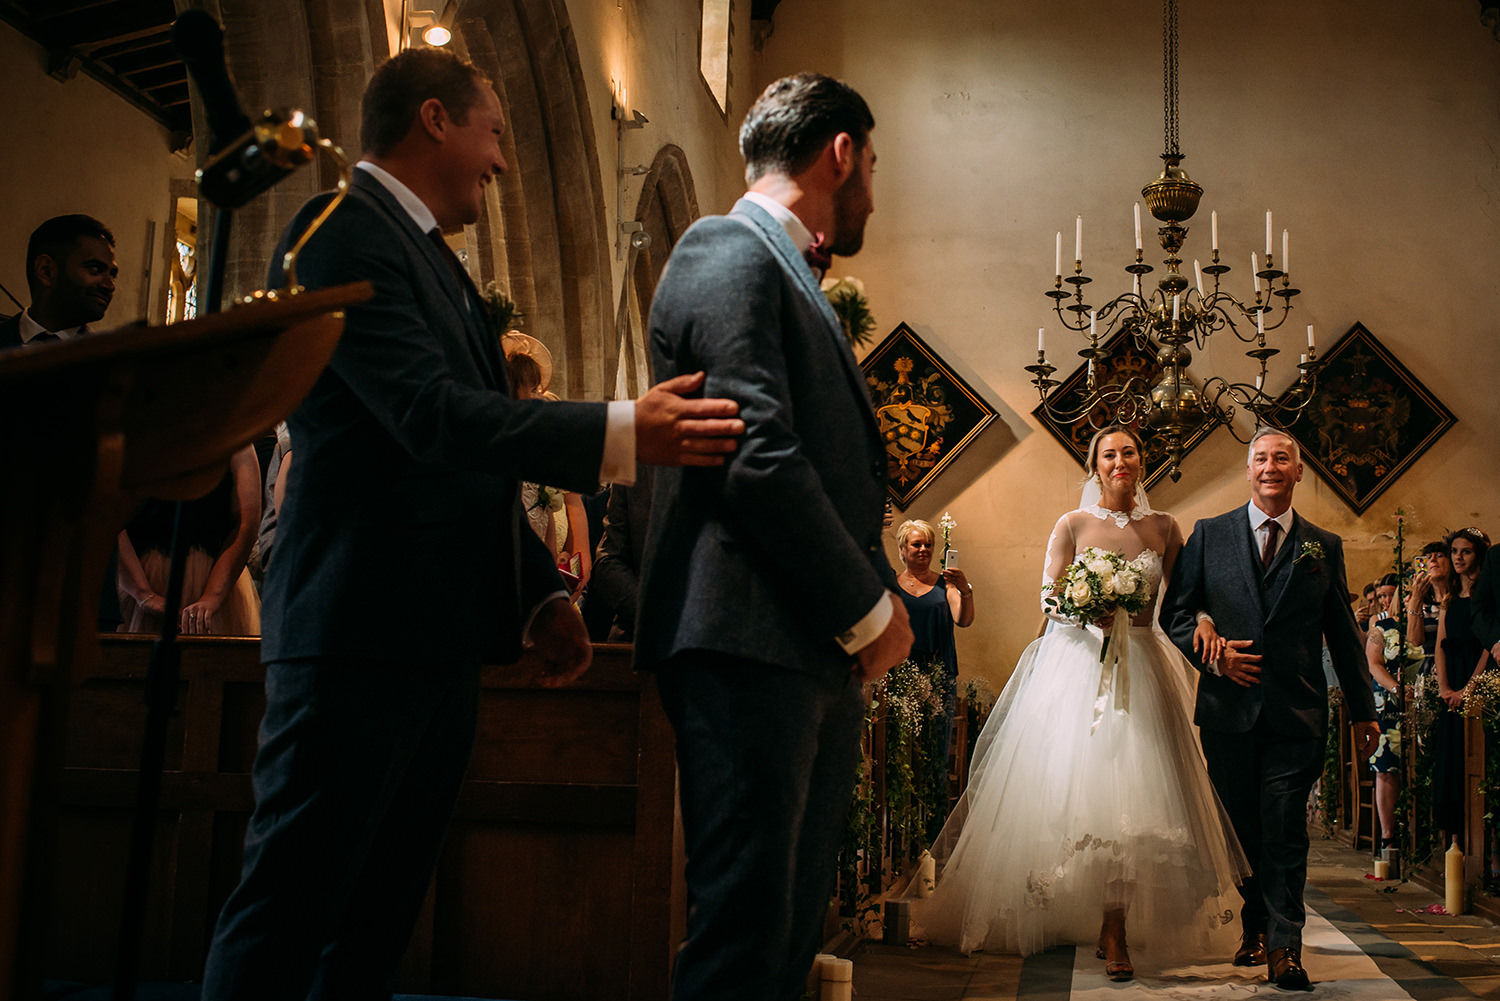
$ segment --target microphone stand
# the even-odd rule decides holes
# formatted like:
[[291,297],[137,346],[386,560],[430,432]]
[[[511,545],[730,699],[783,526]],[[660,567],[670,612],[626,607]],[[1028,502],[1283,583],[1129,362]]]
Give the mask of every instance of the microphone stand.
[[[182,652],[177,642],[187,547],[182,540],[185,502],[177,501],[174,507],[170,565],[160,637],[152,643],[144,694],[146,713],[119,931],[112,1001],[134,1001],[145,925],[169,721],[176,710]],[[233,212],[225,207],[214,211],[212,242],[202,303],[209,314],[221,311],[223,280]]]
[[[152,644],[144,695],[146,714],[119,932],[112,1001],[134,1001],[144,932],[169,721],[176,710],[182,652],[177,644],[186,553],[182,538],[185,502],[177,501],[174,511],[169,576],[165,594],[161,635]],[[186,12],[174,26],[174,44],[185,57],[200,86],[200,93],[213,99],[209,111],[217,153],[243,118],[222,55],[222,30],[216,21],[202,12]],[[232,210],[216,206],[202,306],[206,314],[222,310],[223,281],[231,230]]]

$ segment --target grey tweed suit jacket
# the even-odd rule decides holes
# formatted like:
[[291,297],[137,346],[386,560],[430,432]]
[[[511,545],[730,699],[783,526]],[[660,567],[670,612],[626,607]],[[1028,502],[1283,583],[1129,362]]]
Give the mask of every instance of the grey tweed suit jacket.
[[[1292,531],[1263,576],[1245,506],[1196,524],[1179,557],[1161,609],[1160,624],[1188,660],[1200,668],[1195,723],[1205,729],[1229,733],[1247,733],[1262,715],[1273,733],[1292,739],[1322,738],[1327,726],[1327,699],[1321,652],[1325,639],[1353,721],[1373,721],[1376,717],[1363,644],[1349,606],[1341,538],[1294,514]],[[1253,640],[1248,652],[1261,654],[1261,684],[1244,687],[1204,669],[1191,648],[1199,610],[1208,612],[1224,638]]]
[[652,355],[658,380],[705,369],[704,395],[735,399],[748,428],[738,449],[724,468],[658,470],[643,571],[636,648],[637,665],[651,668],[684,651],[716,652],[811,673],[847,671],[852,661],[835,640],[868,613],[896,581],[881,544],[886,457],[862,371],[812,273],[780,224],[760,207],[741,199],[728,216],[700,218],[676,245],[653,300],[650,322]]

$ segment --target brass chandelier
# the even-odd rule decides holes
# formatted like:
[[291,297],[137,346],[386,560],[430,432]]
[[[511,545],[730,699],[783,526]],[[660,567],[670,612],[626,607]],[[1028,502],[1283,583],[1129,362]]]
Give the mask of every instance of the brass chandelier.
[[[1177,0],[1163,0],[1165,169],[1141,191],[1151,215],[1165,224],[1157,230],[1167,272],[1151,291],[1143,292],[1142,277],[1155,269],[1143,261],[1140,204],[1135,205],[1135,258],[1124,270],[1134,277],[1134,288],[1097,308],[1084,301],[1085,288],[1093,281],[1083,272],[1082,217],[1076,219],[1074,273],[1063,275],[1062,234],[1057,234],[1055,287],[1047,293],[1064,328],[1085,335],[1089,345],[1077,352],[1088,364],[1084,385],[1076,394],[1055,392],[1060,385],[1045,355],[1045,328],[1039,330],[1037,364],[1027,366],[1045,411],[1057,422],[1070,425],[1085,419],[1095,428],[1115,423],[1140,427],[1158,441],[1171,480],[1179,481],[1183,444],[1198,430],[1224,424],[1241,443],[1249,443],[1232,422],[1238,408],[1252,413],[1256,424],[1286,424],[1313,399],[1317,367],[1313,327],[1308,325],[1306,351],[1299,362],[1300,377],[1279,400],[1267,393],[1267,362],[1280,351],[1267,345],[1266,335],[1286,323],[1299,290],[1291,285],[1287,262],[1289,238],[1283,229],[1279,269],[1273,253],[1272,215],[1267,211],[1265,260],[1250,254],[1254,301],[1238,299],[1221,287],[1221,277],[1232,270],[1220,261],[1217,212],[1212,216],[1212,260],[1205,268],[1194,261],[1195,283],[1182,274],[1179,254],[1189,230],[1182,225],[1196,212],[1204,189],[1182,170],[1178,134]],[[1226,329],[1251,348],[1244,353],[1260,367],[1254,384],[1231,382],[1214,375],[1198,389],[1187,374],[1193,348],[1205,350],[1209,337]],[[1103,348],[1119,331],[1129,336],[1140,349],[1154,353],[1160,370],[1153,382],[1139,376],[1101,384],[1097,370],[1111,353]],[[1212,279],[1211,290],[1204,287],[1205,275]]]

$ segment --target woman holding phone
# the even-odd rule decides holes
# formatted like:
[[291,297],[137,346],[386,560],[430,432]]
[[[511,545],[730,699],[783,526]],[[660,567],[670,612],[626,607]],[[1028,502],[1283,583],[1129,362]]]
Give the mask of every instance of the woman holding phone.
[[933,568],[935,532],[931,525],[922,520],[907,520],[897,530],[898,552],[904,567],[897,577],[901,597],[907,609],[914,638],[910,659],[921,664],[941,660],[944,666],[946,722],[940,747],[946,757],[950,747],[957,692],[957,664],[954,627],[968,627],[974,620],[975,612],[972,586],[954,558],[942,569]]

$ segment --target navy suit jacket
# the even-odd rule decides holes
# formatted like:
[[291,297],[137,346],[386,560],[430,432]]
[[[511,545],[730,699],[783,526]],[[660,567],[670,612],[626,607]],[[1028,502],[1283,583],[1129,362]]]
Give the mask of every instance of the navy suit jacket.
[[[563,588],[544,545],[522,524],[517,481],[523,478],[582,491],[591,490],[601,464],[606,405],[510,399],[496,333],[466,278],[461,285],[439,251],[380,182],[356,169],[351,194],[312,240],[298,261],[298,281],[311,289],[367,279],[375,288],[373,300],[348,307],[344,333],[330,364],[289,422],[294,456],[279,522],[276,555],[266,576],[262,617],[264,661],[329,656],[456,664],[515,659],[524,616],[544,595]],[[291,223],[273,257],[269,286],[282,285],[281,256],[331,196],[323,194],[306,203]]]
[[747,429],[738,449],[723,468],[664,469],[656,473],[650,528],[642,574],[636,654],[638,666],[651,667],[685,651],[715,652],[808,672],[847,671],[852,661],[834,639],[862,619],[896,582],[881,542],[886,458],[864,377],[838,322],[807,265],[780,224],[760,207],[742,199],[728,216],[700,218],[676,245],[653,299],[650,319],[652,356],[658,380],[704,369],[706,396],[736,399]]
[[[1161,610],[1159,623],[1186,657],[1200,669],[1195,721],[1203,729],[1246,734],[1263,714],[1272,733],[1295,739],[1321,738],[1327,729],[1327,695],[1321,653],[1325,639],[1352,721],[1373,721],[1376,717],[1363,642],[1349,606],[1341,538],[1294,514],[1292,529],[1263,579],[1246,508],[1242,507],[1216,517],[1198,521],[1180,553]],[[1204,669],[1191,647],[1199,610],[1209,612],[1221,637],[1253,641],[1247,652],[1261,654],[1261,684],[1244,687]],[[1322,555],[1304,554],[1304,546],[1321,547]]]

